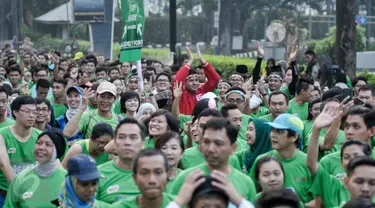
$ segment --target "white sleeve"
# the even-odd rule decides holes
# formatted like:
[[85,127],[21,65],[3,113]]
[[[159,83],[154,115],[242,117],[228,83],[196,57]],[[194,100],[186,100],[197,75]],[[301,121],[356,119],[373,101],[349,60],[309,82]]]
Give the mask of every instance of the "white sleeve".
[[[176,202],[172,201],[164,208],[181,208]],[[244,208],[246,208],[245,206]]]
[[245,199],[242,199],[241,203],[239,207],[240,208],[255,208],[253,204]]

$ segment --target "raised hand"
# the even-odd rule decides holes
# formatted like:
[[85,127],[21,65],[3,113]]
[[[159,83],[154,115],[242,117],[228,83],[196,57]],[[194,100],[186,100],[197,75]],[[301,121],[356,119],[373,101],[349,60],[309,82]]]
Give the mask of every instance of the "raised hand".
[[229,199],[232,203],[238,207],[239,207],[243,198],[237,191],[235,187],[233,185],[228,179],[228,175],[220,171],[216,170],[215,170],[211,173],[211,177],[217,181],[212,181],[212,185],[222,190],[228,195]]
[[193,193],[196,188],[205,181],[205,180],[206,179],[201,177],[205,175],[204,174],[200,169],[193,171],[186,179],[179,192],[178,195],[175,200],[176,203],[181,206],[186,205],[191,199]]
[[187,63],[190,67],[192,65],[194,60],[193,55],[189,47],[186,47],[188,60]]
[[29,95],[30,93],[28,86],[28,82],[25,81],[24,77],[22,77],[22,81],[21,85],[19,89],[20,89],[20,93],[24,95]]
[[196,44],[197,52],[197,56],[202,65],[204,65],[206,62],[202,56],[200,49],[200,48],[199,44]]
[[173,94],[175,98],[181,98],[181,97],[183,93],[182,86],[183,86],[182,82],[175,82],[174,88],[173,90]]
[[86,110],[86,109],[88,105],[89,99],[93,97],[94,95],[93,91],[89,89],[84,89],[84,92],[82,98],[82,103],[80,107],[81,109]]
[[257,49],[258,57],[263,57],[264,55],[264,49],[262,44],[258,41],[257,42]]
[[341,116],[342,112],[339,107],[325,105],[324,109],[322,111],[315,120],[313,126],[319,129],[321,129],[327,127],[328,127],[337,119]]
[[290,61],[296,61],[297,56],[298,56],[299,47],[297,44],[294,49],[290,55],[289,57]]

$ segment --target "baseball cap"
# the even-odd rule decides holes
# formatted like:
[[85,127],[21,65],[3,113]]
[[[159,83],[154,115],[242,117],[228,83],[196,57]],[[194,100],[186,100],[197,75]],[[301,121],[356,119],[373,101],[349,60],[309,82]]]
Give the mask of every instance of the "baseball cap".
[[106,92],[108,92],[112,94],[116,97],[117,95],[117,89],[115,85],[107,81],[103,82],[98,86],[97,92],[98,94],[102,94]]
[[302,132],[304,128],[304,125],[301,119],[297,116],[292,114],[286,113],[280,115],[272,122],[267,122],[267,124],[276,129],[280,129],[291,130],[295,132],[300,136],[302,135]]
[[72,176],[77,177],[79,181],[84,181],[82,182],[94,180],[101,178],[100,174],[97,168],[95,160],[91,157],[87,155],[81,154],[69,158],[67,166],[68,174],[70,176]]
[[78,94],[83,95],[83,91],[84,92],[82,88],[80,87],[74,86],[72,86],[67,89],[67,93],[68,95],[70,91],[76,91]]
[[75,55],[74,60],[78,60],[84,58],[84,54],[81,52],[77,52]]

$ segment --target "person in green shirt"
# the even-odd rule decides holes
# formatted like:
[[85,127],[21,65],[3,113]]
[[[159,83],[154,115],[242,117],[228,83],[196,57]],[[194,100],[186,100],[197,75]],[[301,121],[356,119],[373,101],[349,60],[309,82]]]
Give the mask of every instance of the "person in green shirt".
[[303,123],[298,116],[286,113],[280,115],[272,122],[267,122],[272,128],[270,135],[271,143],[273,150],[257,157],[251,170],[250,175],[255,181],[255,168],[258,161],[265,156],[271,156],[276,158],[281,161],[285,171],[285,176],[284,187],[293,189],[300,198],[303,203],[310,203],[315,197],[309,192],[309,188],[312,182],[312,178],[306,166],[306,154],[296,148],[301,145],[299,139],[303,129]]
[[[374,135],[372,128],[374,126],[373,119],[375,116],[370,109],[364,106],[354,106],[349,109],[347,118],[344,122],[344,129],[346,140],[359,140],[368,144],[371,146],[371,139]],[[329,174],[334,176],[338,178],[343,178],[346,174],[344,169],[341,164],[340,151],[332,153],[325,156],[320,160],[320,164]],[[375,153],[372,153],[373,157],[375,158]]]
[[[200,145],[203,131],[203,126],[210,120],[214,118],[223,118],[222,114],[217,110],[213,109],[206,109],[201,112],[197,118],[198,138],[199,136],[198,145],[199,146],[196,146],[189,148],[185,150],[181,160],[182,165],[184,169],[192,168],[192,167],[205,163],[205,158],[202,150]],[[236,156],[232,155],[230,156],[229,157],[229,164],[233,167],[239,170],[240,170],[240,165],[238,160]]]
[[245,132],[241,131],[241,126],[244,121],[242,119],[242,115],[243,115],[239,109],[238,108],[236,104],[226,104],[226,105],[222,107],[221,111],[222,115],[233,123],[239,130],[239,132],[237,140],[237,147],[236,151],[239,152],[249,149],[249,147],[246,141],[247,139],[245,134],[246,130]]
[[11,103],[12,115],[16,120],[14,125],[6,127],[0,130],[0,166],[2,167],[0,173],[0,207],[2,207],[9,186],[9,182],[13,180],[15,176],[23,170],[29,167],[34,167],[36,163],[34,153],[35,145],[40,131],[34,128],[33,127],[36,117],[36,102],[31,96],[22,96],[17,98]]
[[138,110],[140,106],[140,98],[138,93],[133,91],[124,91],[126,92],[122,93],[120,100],[121,112],[122,113],[118,114],[119,118],[119,120],[121,120],[125,118],[136,118],[136,115]]
[[154,148],[157,141],[160,137],[168,131],[172,131],[178,133],[179,131],[179,122],[177,118],[169,112],[163,109],[159,109],[161,110],[158,110],[150,116],[146,122],[148,127],[148,135],[149,135],[146,139],[145,148]]
[[94,159],[87,155],[79,154],[69,159],[68,164],[67,176],[63,184],[60,192],[58,196],[59,198],[59,202],[61,207],[82,208],[109,208],[110,205],[100,201],[95,198],[95,192],[98,188],[98,182],[102,179],[97,167]]
[[118,125],[115,130],[115,138],[113,141],[118,158],[103,164],[98,167],[100,173],[103,177],[99,182],[99,187],[97,191],[97,199],[104,202],[111,204],[120,200],[133,198],[140,193],[138,188],[134,181],[132,169],[132,161],[145,145],[145,131],[142,126],[137,120],[130,118],[124,118]]
[[7,208],[17,208],[40,207],[51,208],[56,207],[58,200],[57,196],[60,191],[62,182],[64,181],[67,173],[63,168],[57,166],[57,159],[60,159],[64,154],[67,143],[61,131],[54,129],[49,129],[39,135],[35,146],[34,153],[37,163],[37,165],[33,168],[26,169],[16,176],[10,185],[4,206]]
[[90,156],[95,159],[97,165],[101,165],[114,158],[112,154],[105,152],[104,147],[112,140],[114,136],[114,132],[112,128],[109,124],[105,123],[99,123],[94,126],[90,139],[87,139],[78,141],[70,147],[62,163],[63,167],[67,170],[67,163],[72,156],[79,154],[85,154]]
[[9,96],[6,90],[3,86],[0,86],[0,129],[4,128],[11,125],[15,123],[15,121],[7,117],[8,107],[8,100]]
[[79,109],[70,121],[66,125],[63,131],[64,135],[69,138],[71,137],[80,131],[83,133],[83,138],[90,138],[92,130],[95,124],[103,122],[108,123],[114,128],[118,125],[118,119],[116,114],[112,113],[112,106],[115,100],[116,96],[116,88],[111,82],[103,81],[99,86],[95,95],[97,99],[98,103],[98,109],[94,111],[90,112],[85,112],[87,108],[88,103],[88,99],[90,92],[86,89],[83,94],[82,104]]
[[[315,194],[320,196],[325,207],[334,207],[344,205],[349,199],[349,194],[341,180],[329,175],[323,167],[319,165],[318,161],[319,149],[319,134],[322,129],[332,124],[335,120],[339,120],[343,111],[337,106],[332,106],[326,105],[319,116],[315,119],[313,126],[312,133],[309,144],[306,164],[310,172],[314,179],[311,189]],[[350,140],[342,146],[341,160],[342,166],[349,171],[348,162],[350,164],[353,158],[364,156],[370,156],[371,152],[369,145],[357,140]],[[368,189],[365,188],[356,190],[356,192],[364,191],[368,194]],[[370,201],[375,193],[375,186],[373,186],[373,192],[370,199]],[[349,179],[346,177],[343,182],[347,185]],[[356,151],[352,158],[350,152],[354,150]],[[363,183],[354,182],[358,185]],[[371,185],[367,188],[371,189]],[[375,167],[371,168],[375,170]],[[375,176],[371,177],[375,179]],[[359,193],[355,194],[359,196]],[[371,172],[375,173],[375,171]]]
[[138,154],[134,159],[133,172],[133,178],[141,193],[140,195],[134,198],[122,200],[115,203],[110,206],[116,208],[136,208],[140,207],[155,208],[166,207],[170,202],[174,200],[174,196],[164,192],[168,182],[168,162],[165,154],[159,150],[152,148],[141,150]]
[[277,117],[282,114],[286,112],[289,106],[289,103],[288,98],[286,94],[280,91],[275,91],[271,93],[269,97],[269,101],[268,105],[269,105],[270,114],[260,117],[260,119],[267,120],[265,121],[272,122]]
[[65,114],[65,113],[68,109],[66,104],[67,102],[67,95],[65,89],[67,85],[67,81],[64,79],[54,79],[52,83],[52,88],[53,98],[51,102],[53,110],[54,118],[56,119],[61,116]]
[[182,172],[180,161],[184,150],[184,144],[182,139],[180,135],[175,132],[168,131],[168,132],[164,134],[156,141],[155,148],[161,150],[166,156],[168,164],[168,183],[164,191],[165,192],[169,194],[171,190],[173,185],[174,180],[178,175],[178,174]]
[[308,107],[312,97],[311,94],[314,89],[314,82],[313,80],[308,78],[300,77],[296,85],[296,97],[289,101],[289,104],[288,113],[298,115],[301,119],[302,120],[306,120],[308,117],[309,111]]
[[252,179],[248,177],[239,170],[235,169],[228,162],[230,154],[231,156],[235,151],[237,146],[236,141],[237,141],[238,131],[234,125],[228,120],[224,118],[211,118],[203,127],[202,136],[199,144],[206,161],[207,162],[184,171],[176,178],[172,190],[172,194],[177,194],[190,173],[197,169],[203,171],[205,175],[214,174],[214,170],[221,171],[228,178],[240,195],[253,202],[256,194],[255,186]]
[[302,133],[303,149],[305,153],[307,151],[308,137],[308,136],[311,132],[312,126],[314,121],[321,111],[321,106],[322,102],[321,98],[319,98],[312,100],[309,104],[309,115],[306,121],[304,121],[304,128]]

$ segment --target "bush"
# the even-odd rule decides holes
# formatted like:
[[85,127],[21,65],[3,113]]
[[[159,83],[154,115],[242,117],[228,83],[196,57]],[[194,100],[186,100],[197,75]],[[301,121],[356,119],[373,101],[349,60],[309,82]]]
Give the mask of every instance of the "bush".
[[368,82],[368,84],[370,84],[374,86],[375,86],[375,74],[369,73],[368,71],[364,71],[366,72],[357,73],[358,76],[365,76],[367,78]]
[[[256,60],[247,58],[235,58],[227,56],[223,56],[209,55],[203,54],[203,58],[207,61],[212,64],[215,69],[220,72],[222,77],[228,77],[235,72],[237,64],[238,65],[244,65],[248,66],[249,72],[252,71],[255,66],[256,62]],[[142,51],[142,57],[145,58],[162,61],[163,60],[169,55],[169,50],[163,49],[150,49],[144,48]],[[198,65],[197,59],[194,64]]]

